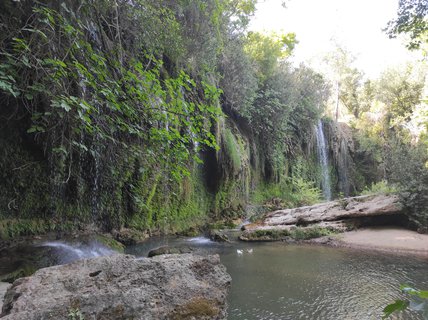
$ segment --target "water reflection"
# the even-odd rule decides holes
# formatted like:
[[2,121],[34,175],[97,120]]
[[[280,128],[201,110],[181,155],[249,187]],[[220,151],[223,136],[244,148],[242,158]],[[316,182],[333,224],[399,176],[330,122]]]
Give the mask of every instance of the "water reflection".
[[[398,287],[404,283],[424,288],[428,288],[428,262],[422,259],[374,254],[370,254],[354,250],[322,247],[274,244],[253,245],[253,254],[238,256],[234,250],[227,250],[222,255],[222,259],[233,279],[229,300],[229,319],[380,319],[383,307],[401,296]],[[402,319],[423,319],[419,314],[409,312],[401,315]]]
[[[342,248],[332,248],[319,246],[289,245],[282,243],[247,243],[237,242],[230,244],[219,244],[200,237],[191,239],[166,237],[154,239],[129,249],[129,253],[146,256],[150,249],[163,245],[178,246],[185,245],[193,247],[199,253],[219,253],[222,261],[232,278],[232,284],[228,299],[229,305],[229,320],[258,320],[335,319],[348,320],[380,319],[385,306],[396,299],[405,298],[399,291],[400,284],[404,283],[423,289],[428,289],[428,263],[426,259],[367,252]],[[421,314],[406,310],[391,319],[423,319]]]
[[[228,297],[229,307],[229,319],[249,320],[262,319],[278,320],[297,319],[362,319],[380,319],[385,305],[402,297],[399,288],[402,283],[428,290],[428,260],[422,258],[399,256],[346,249],[316,246],[290,245],[282,243],[215,243],[204,237],[187,238],[181,237],[157,237],[135,246],[127,248],[127,253],[145,258],[151,249],[164,245],[192,247],[195,253],[204,254],[218,253],[232,278],[232,286]],[[60,242],[52,242],[19,248],[13,251],[7,250],[0,252],[0,276],[28,264],[35,269],[49,265],[63,263],[68,253],[80,258],[88,255],[110,255],[111,251],[99,245],[94,247],[86,242],[78,245]],[[423,319],[420,313],[407,311],[391,319]]]

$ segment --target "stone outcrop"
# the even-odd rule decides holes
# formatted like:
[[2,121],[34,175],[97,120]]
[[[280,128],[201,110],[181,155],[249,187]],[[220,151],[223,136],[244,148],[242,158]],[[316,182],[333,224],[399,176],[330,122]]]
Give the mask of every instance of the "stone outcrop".
[[280,225],[304,225],[324,221],[332,221],[344,219],[397,214],[402,211],[402,205],[400,204],[399,197],[394,195],[389,196],[383,195],[377,195],[373,196],[362,196],[349,198],[303,207],[291,209],[279,210],[272,212],[266,215],[263,221],[263,225],[275,226]]
[[81,260],[70,264],[40,269],[32,276],[16,280],[6,293],[1,317],[5,320],[31,320],[42,319],[69,320],[72,314],[76,320],[82,315],[85,319],[109,320],[118,319],[150,320],[155,319],[226,319],[226,297],[231,280],[220,260],[218,255],[206,256],[198,256],[190,254],[167,255],[138,259],[131,255],[117,255]]
[[286,236],[294,231],[307,232],[311,234],[322,233],[321,230],[325,229],[335,232],[342,232],[359,226],[364,219],[371,219],[383,216],[394,216],[402,213],[403,208],[397,195],[372,195],[347,198],[318,204],[312,206],[308,206],[290,209],[278,210],[266,214],[261,222],[243,226],[244,232],[240,239],[247,241],[263,241],[267,236],[270,240],[281,240]]
[[218,230],[211,230],[209,234],[209,237],[211,241],[220,242],[230,242],[230,241],[227,235],[224,233]]

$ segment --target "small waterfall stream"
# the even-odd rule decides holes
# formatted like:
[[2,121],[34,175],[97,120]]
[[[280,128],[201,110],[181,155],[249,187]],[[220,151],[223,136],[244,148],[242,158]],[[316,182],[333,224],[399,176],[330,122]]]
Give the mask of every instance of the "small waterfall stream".
[[115,253],[113,250],[97,242],[93,241],[86,243],[68,243],[60,241],[44,242],[38,246],[45,247],[49,247],[54,248],[59,252],[57,253],[60,264],[68,263],[73,261],[82,259],[102,256],[111,255]]
[[317,150],[319,162],[321,169],[322,177],[321,184],[323,195],[326,200],[331,200],[331,183],[329,170],[328,163],[328,154],[327,147],[323,130],[323,126],[321,121],[319,119],[315,129],[316,134],[317,146]]

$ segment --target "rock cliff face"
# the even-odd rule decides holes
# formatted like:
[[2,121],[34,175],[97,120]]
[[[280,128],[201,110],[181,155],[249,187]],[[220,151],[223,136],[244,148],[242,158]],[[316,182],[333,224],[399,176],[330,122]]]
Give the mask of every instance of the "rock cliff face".
[[1,317],[6,320],[22,320],[53,319],[60,320],[79,319],[81,315],[86,319],[108,320],[119,319],[149,320],[154,319],[226,319],[226,298],[231,279],[217,255],[203,257],[189,254],[181,255],[164,255],[151,258],[138,259],[128,255],[118,255],[81,260],[71,264],[41,269],[32,276],[16,280],[6,294]]

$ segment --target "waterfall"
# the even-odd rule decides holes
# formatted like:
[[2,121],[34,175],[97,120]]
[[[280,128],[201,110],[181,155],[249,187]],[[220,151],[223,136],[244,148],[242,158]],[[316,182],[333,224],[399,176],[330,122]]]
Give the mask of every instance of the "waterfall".
[[85,244],[81,243],[68,243],[58,241],[46,242],[41,244],[40,246],[45,247],[51,247],[56,249],[60,264],[68,263],[77,260],[94,257],[105,256],[114,254],[116,252],[109,248],[95,241],[90,242]]
[[340,142],[339,148],[338,167],[339,189],[346,197],[349,196],[350,192],[350,186],[348,174],[349,170],[349,162],[348,147],[347,142],[344,138]]
[[326,200],[331,200],[331,190],[330,175],[328,165],[328,154],[327,147],[323,130],[323,126],[321,121],[319,119],[315,129],[317,141],[317,150],[319,162],[321,169],[322,177],[321,184],[323,195]]

